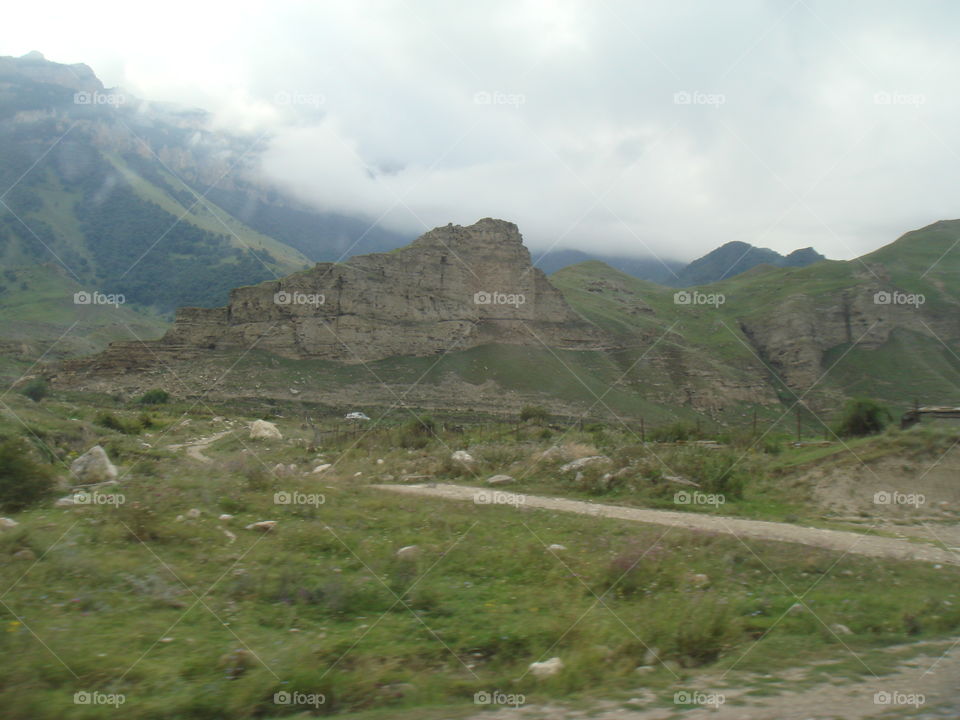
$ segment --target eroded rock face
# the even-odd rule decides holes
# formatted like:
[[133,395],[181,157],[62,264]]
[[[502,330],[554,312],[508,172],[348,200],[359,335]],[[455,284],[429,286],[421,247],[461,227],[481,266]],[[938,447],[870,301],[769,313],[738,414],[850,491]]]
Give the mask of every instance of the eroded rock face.
[[[601,349],[606,343],[603,334],[576,314],[538,268],[534,268],[516,225],[502,220],[484,219],[468,227],[451,225],[434,229],[398,251],[354,257],[343,264],[324,263],[278,280],[233,290],[229,306],[214,309],[184,308],[178,311],[174,327],[151,349],[162,352],[258,348],[288,358],[321,358],[346,363],[364,362],[400,355],[431,355],[493,342],[574,349]],[[137,366],[137,348],[132,344],[112,346],[106,355],[129,352],[131,370]]]

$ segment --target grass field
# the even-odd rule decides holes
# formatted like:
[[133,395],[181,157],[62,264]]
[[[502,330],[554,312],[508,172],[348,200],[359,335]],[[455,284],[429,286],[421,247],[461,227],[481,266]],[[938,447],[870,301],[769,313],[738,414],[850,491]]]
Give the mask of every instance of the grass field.
[[[641,685],[670,707],[676,688],[697,688],[705,673],[783,672],[822,660],[816,671],[854,677],[887,670],[879,650],[907,640],[949,638],[960,626],[956,568],[845,557],[819,550],[505,506],[471,505],[380,494],[369,483],[429,472],[436,480],[465,481],[510,469],[560,438],[539,428],[505,425],[432,435],[417,431],[406,413],[389,417],[381,431],[331,434],[315,448],[313,431],[284,407],[274,417],[284,440],[250,440],[240,407],[174,404],[146,408],[82,396],[56,396],[37,403],[9,394],[0,433],[27,436],[58,468],[97,441],[121,468],[121,483],[98,492],[123,496],[123,503],[54,508],[50,502],[14,515],[19,526],[0,532],[3,620],[0,701],[6,718],[107,717],[114,707],[74,704],[75,692],[124,695],[123,718],[277,717],[346,714],[357,717],[451,717],[476,709],[475,692],[521,694],[527,703],[555,700],[588,704],[592,698],[628,697]],[[799,497],[759,477],[775,465],[790,465],[792,449],[752,453],[742,480],[743,505],[723,509],[767,517],[793,508]],[[609,428],[573,432],[563,440],[637,461],[638,477],[656,474],[655,462]],[[515,488],[573,494],[550,469],[539,468]],[[169,446],[233,429],[204,450],[207,465]],[[634,492],[626,482],[603,501],[657,505],[658,492]],[[528,671],[530,663],[560,656],[564,670],[541,680]],[[450,450],[463,448],[477,456],[476,471],[464,474],[449,460]],[[278,521],[271,533],[243,529],[263,519]],[[121,421],[126,433],[103,428],[104,411]],[[276,704],[274,694],[286,692],[302,704]],[[685,460],[701,469],[707,461],[704,450]],[[811,449],[800,449],[796,462],[811,462]],[[842,637],[830,628],[839,622],[853,632]],[[333,464],[323,473],[304,472],[321,463]],[[274,470],[277,464],[296,464],[297,472]],[[411,559],[396,553],[414,545]]]

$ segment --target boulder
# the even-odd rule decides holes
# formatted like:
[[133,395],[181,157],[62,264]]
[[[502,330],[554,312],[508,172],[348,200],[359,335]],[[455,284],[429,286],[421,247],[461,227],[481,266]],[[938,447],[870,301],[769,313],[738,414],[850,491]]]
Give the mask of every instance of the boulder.
[[502,474],[497,474],[487,479],[487,484],[492,485],[496,485],[507,484],[515,482],[514,478],[508,475]]
[[256,530],[262,532],[269,532],[273,530],[277,524],[277,521],[268,520],[270,521],[261,521],[245,526],[245,529],[252,530]]
[[321,473],[333,466],[329,463],[326,463],[319,465],[313,469],[312,473],[317,474]]
[[416,545],[412,545],[403,547],[396,551],[396,557],[402,560],[416,560],[420,555],[420,548]]
[[471,464],[475,461],[472,455],[467,452],[463,450],[457,450],[452,453],[451,458],[452,461],[467,464]]
[[276,425],[270,422],[262,420],[255,420],[250,425],[250,439],[282,439],[282,435]]
[[834,623],[829,626],[830,630],[836,635],[853,635],[853,631],[845,625],[840,623]]
[[532,662],[529,667],[529,672],[537,678],[543,678],[555,675],[563,669],[564,663],[560,657],[554,657],[542,662]]
[[611,462],[608,456],[597,455],[595,456],[590,456],[571,461],[560,468],[560,472],[566,472],[579,471],[587,467],[592,465]]
[[116,480],[118,475],[117,468],[112,464],[103,448],[96,444],[73,462],[70,467],[70,471],[77,484],[84,485]]

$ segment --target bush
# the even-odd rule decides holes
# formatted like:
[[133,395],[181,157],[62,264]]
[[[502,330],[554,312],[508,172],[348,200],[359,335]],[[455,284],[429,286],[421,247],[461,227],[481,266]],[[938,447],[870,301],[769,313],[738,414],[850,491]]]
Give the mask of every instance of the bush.
[[36,402],[39,402],[50,394],[49,385],[45,379],[41,378],[34,378],[22,386],[18,392]]
[[534,421],[538,425],[542,424],[548,417],[548,412],[543,406],[531,406],[522,407],[520,414],[520,421],[523,422]]
[[430,416],[425,416],[410,421],[403,426],[400,436],[399,442],[400,446],[406,449],[422,449],[426,447],[432,438],[436,437],[436,422]]
[[127,434],[138,434],[141,430],[143,426],[138,422],[127,422],[111,413],[101,412],[94,418],[94,424],[104,428]]
[[169,394],[165,391],[161,389],[153,389],[148,391],[138,399],[137,403],[144,405],[151,405],[164,404],[169,401]]
[[649,438],[655,442],[677,442],[691,440],[700,438],[700,434],[695,424],[689,422],[679,421],[670,425],[654,429],[649,432]]
[[886,407],[873,400],[862,398],[855,398],[848,401],[841,418],[834,428],[834,432],[841,437],[853,437],[870,435],[880,433],[892,419],[892,415]]
[[50,468],[34,460],[26,443],[18,439],[6,439],[0,443],[0,509],[7,512],[21,510],[49,496],[54,488],[54,477]]

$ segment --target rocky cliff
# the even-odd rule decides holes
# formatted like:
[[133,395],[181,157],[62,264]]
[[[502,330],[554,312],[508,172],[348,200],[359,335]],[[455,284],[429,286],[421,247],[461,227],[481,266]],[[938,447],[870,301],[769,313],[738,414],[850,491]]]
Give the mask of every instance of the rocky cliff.
[[574,312],[541,271],[533,267],[516,224],[487,218],[467,227],[451,225],[434,229],[398,251],[357,256],[342,264],[324,263],[280,279],[234,290],[226,308],[180,308],[173,328],[158,342],[113,344],[104,354],[79,365],[139,367],[153,356],[189,356],[207,350],[243,351],[255,347],[285,358],[317,358],[347,363],[367,362],[393,356],[425,356],[497,342],[563,349],[601,349],[609,345],[604,335]]

